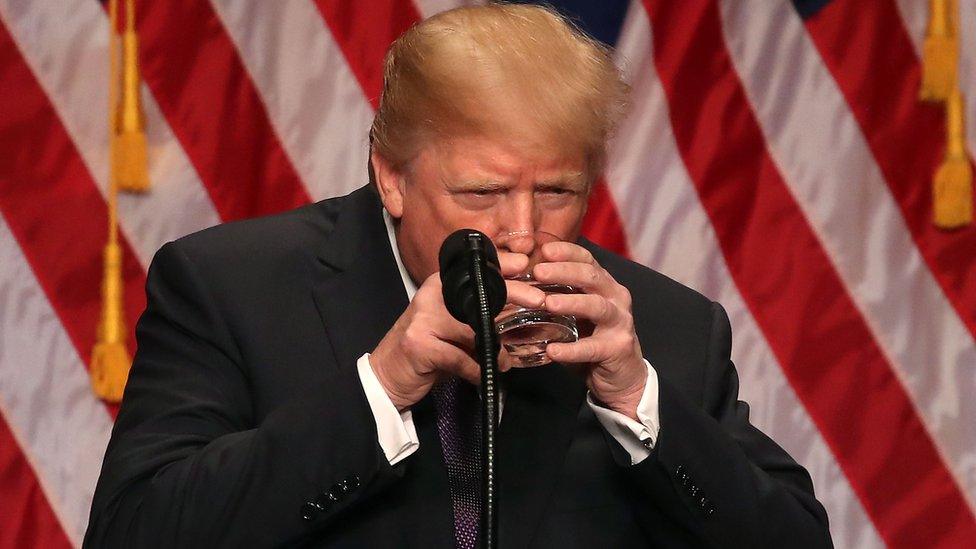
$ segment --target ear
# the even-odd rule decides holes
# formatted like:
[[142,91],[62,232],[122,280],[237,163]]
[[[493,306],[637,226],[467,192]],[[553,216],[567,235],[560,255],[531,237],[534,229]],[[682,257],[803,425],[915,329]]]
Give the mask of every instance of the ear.
[[402,216],[404,197],[404,179],[402,174],[393,168],[392,164],[374,149],[369,156],[375,178],[376,186],[383,204],[392,217],[398,219]]

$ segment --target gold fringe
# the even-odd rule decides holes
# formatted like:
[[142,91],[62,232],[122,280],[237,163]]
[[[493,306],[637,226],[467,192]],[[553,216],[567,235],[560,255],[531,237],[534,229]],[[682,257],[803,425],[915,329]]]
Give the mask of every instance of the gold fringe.
[[114,145],[115,149],[112,156],[114,175],[117,179],[120,190],[132,193],[140,193],[148,191],[150,185],[147,170],[147,142],[145,134],[141,131],[119,133],[114,139]]
[[958,228],[973,222],[973,174],[965,146],[964,106],[963,95],[956,89],[947,102],[947,148],[945,158],[935,176],[933,188],[933,213],[935,226],[944,229]]
[[127,0],[127,18],[126,29],[122,38],[121,81],[113,81],[113,85],[121,85],[121,89],[114,126],[115,130],[113,142],[112,168],[120,189],[129,192],[146,192],[150,187],[147,164],[147,142],[145,132],[145,119],[141,104],[140,75],[138,60],[138,38],[135,28],[134,0]]
[[[131,360],[125,344],[127,333],[122,299],[123,281],[121,266],[122,251],[117,242],[117,230],[110,231],[110,239],[104,251],[104,275],[102,287],[103,307],[98,327],[97,342],[92,352],[91,373],[91,382],[96,395],[109,402],[120,402],[131,365]],[[115,223],[114,207],[110,222]]]
[[96,344],[92,353],[91,376],[93,390],[98,397],[109,403],[116,403],[121,402],[123,395],[131,360],[124,343],[105,342]]
[[956,12],[952,11],[956,4],[955,0],[930,0],[930,13],[927,31],[923,47],[922,64],[923,71],[920,98],[927,101],[942,101],[948,99],[957,82],[958,50],[958,35],[955,22]]

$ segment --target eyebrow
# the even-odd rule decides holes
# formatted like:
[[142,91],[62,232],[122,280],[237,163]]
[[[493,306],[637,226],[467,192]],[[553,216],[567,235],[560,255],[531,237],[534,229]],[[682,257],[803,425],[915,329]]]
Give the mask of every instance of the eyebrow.
[[[535,188],[571,188],[574,190],[585,190],[587,184],[583,172],[570,172],[539,180],[535,184]],[[448,181],[447,186],[450,191],[462,191],[481,190],[490,191],[503,189],[508,187],[507,183],[498,180],[485,178],[486,179],[469,179],[456,181],[452,182]]]
[[486,179],[472,179],[470,180],[462,180],[450,183],[448,185],[449,190],[457,190],[461,191],[474,190],[495,190],[505,188],[506,184],[498,180]]
[[550,178],[541,180],[536,183],[537,187],[547,188],[548,187],[563,187],[570,186],[580,191],[586,187],[586,182],[583,172],[571,172],[569,173],[563,174]]

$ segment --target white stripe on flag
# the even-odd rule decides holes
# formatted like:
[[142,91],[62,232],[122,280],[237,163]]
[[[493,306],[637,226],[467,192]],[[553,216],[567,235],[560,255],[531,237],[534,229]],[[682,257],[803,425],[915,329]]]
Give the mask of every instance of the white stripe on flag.
[[770,152],[793,194],[911,399],[971,505],[976,495],[976,430],[976,399],[968,398],[964,391],[976,385],[976,370],[961,365],[976,364],[976,343],[938,285],[919,252],[852,113],[794,8],[788,3],[772,6],[765,0],[727,0],[722,3],[724,30],[730,55],[763,130]]
[[439,12],[465,5],[470,5],[485,4],[484,0],[479,1],[477,0],[413,0],[422,18],[427,18]]
[[[93,396],[86,369],[36,279],[4,219],[0,217],[0,310],[0,410],[25,456],[32,467],[51,507],[71,541],[79,546],[87,525],[89,510],[102,458],[112,427],[112,420],[104,405]],[[23,502],[3,502],[5,506],[16,508]]]
[[828,510],[835,543],[840,547],[880,547],[883,543],[826,444],[792,389],[732,280],[711,225],[682,162],[672,134],[666,99],[652,61],[651,38],[646,12],[640,7],[630,10],[618,44],[617,53],[633,87],[632,109],[612,144],[607,178],[610,190],[615,197],[634,258],[720,301],[728,309],[734,330],[733,351],[742,383],[740,398],[755,404],[751,420],[783,446],[810,471],[819,498]]
[[961,36],[960,51],[960,65],[959,69],[960,87],[966,95],[967,139],[971,156],[976,158],[976,2],[963,0],[960,4],[960,32]]
[[367,183],[368,133],[373,115],[372,108],[312,0],[299,0],[291,2],[241,2],[237,0],[211,0],[214,8],[234,43],[265,105],[272,125],[313,200],[343,195]]
[[[89,172],[104,196],[108,188],[108,19],[98,3],[91,0],[64,0],[56,2],[21,2],[14,0],[0,0],[0,14],[79,152]],[[147,266],[156,250],[164,243],[189,233],[219,223],[219,218],[196,173],[161,113],[148,88],[144,84],[142,98],[147,120],[151,189],[149,193],[137,196],[121,195],[119,206],[120,225],[143,266]]]

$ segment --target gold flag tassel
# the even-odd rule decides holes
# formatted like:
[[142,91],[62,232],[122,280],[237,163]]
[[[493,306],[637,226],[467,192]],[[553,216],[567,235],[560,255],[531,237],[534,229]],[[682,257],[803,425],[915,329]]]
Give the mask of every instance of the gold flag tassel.
[[140,74],[138,60],[138,38],[135,28],[135,15],[134,0],[126,0],[126,27],[122,37],[121,66],[122,70],[121,81],[114,75],[113,85],[122,84],[115,107],[116,117],[114,124],[113,145],[115,149],[112,160],[112,169],[121,190],[131,192],[145,192],[149,187],[147,160],[147,143],[144,125],[144,115],[141,104],[140,89]]
[[922,83],[920,93],[921,99],[929,101],[943,101],[948,99],[957,83],[958,36],[952,15],[956,0],[930,0],[930,10],[928,26],[923,48],[922,63]]
[[965,125],[963,96],[957,88],[952,93],[947,102],[946,109],[947,131],[947,148],[945,158],[935,175],[933,190],[933,200],[934,222],[937,227],[947,229],[962,227],[972,222],[973,214],[973,171],[967,155],[965,143]]
[[126,330],[122,297],[123,282],[122,273],[122,250],[118,243],[117,201],[119,176],[115,170],[115,160],[120,154],[115,123],[116,117],[114,112],[118,96],[119,83],[117,22],[118,0],[110,0],[110,86],[109,95],[110,101],[109,118],[110,152],[113,161],[109,176],[108,216],[109,220],[108,240],[104,252],[104,269],[102,287],[102,309],[97,331],[97,340],[92,353],[90,371],[93,390],[98,397],[110,402],[117,402],[121,400],[131,363],[130,357],[126,347]]
[[98,326],[97,341],[92,353],[91,378],[93,389],[97,396],[109,402],[117,402],[121,401],[131,363],[131,359],[126,346],[126,329],[122,299],[123,282],[121,268],[122,252],[117,240],[117,224],[112,214],[112,222],[109,241],[104,251],[104,276],[102,285],[103,303],[100,321]]

